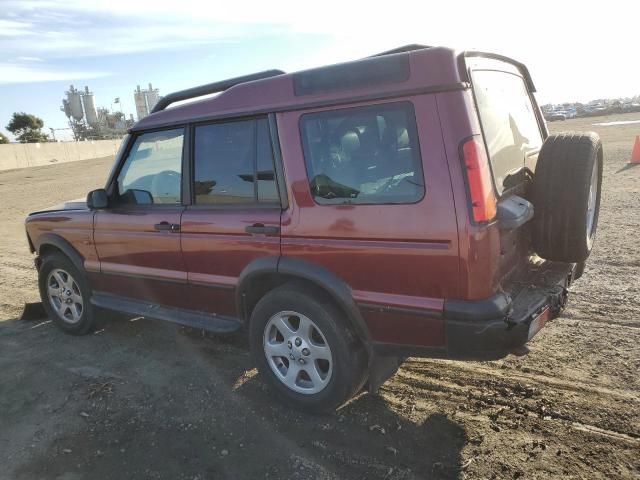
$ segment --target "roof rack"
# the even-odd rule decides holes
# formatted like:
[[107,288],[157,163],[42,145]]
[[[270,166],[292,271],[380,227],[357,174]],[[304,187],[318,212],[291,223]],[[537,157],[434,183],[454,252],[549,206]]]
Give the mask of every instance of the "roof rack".
[[386,51],[376,54],[370,56],[372,57],[376,57],[388,55],[393,54],[409,52],[411,51],[425,49],[432,47],[420,44],[409,44]]
[[286,73],[277,69],[273,69],[233,78],[178,91],[170,94],[160,99],[150,113],[155,113],[163,110],[173,103],[202,96],[224,91],[236,85],[248,82],[273,77]]

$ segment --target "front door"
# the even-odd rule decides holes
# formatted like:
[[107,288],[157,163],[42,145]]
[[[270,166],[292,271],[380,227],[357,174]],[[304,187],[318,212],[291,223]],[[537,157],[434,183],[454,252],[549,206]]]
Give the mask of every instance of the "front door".
[[142,133],[132,140],[132,146],[110,188],[110,208],[96,212],[94,223],[94,239],[100,263],[100,273],[92,276],[92,286],[95,291],[119,295],[166,305],[186,307],[186,288],[187,274],[180,248],[180,223],[183,210],[181,188],[184,128]]
[[182,248],[187,270],[192,308],[222,315],[235,316],[235,288],[242,270],[255,259],[266,256],[280,256],[280,223],[281,205],[276,184],[273,156],[267,119],[259,118],[198,125],[193,128],[193,165],[192,204],[186,208],[182,216],[181,230]]

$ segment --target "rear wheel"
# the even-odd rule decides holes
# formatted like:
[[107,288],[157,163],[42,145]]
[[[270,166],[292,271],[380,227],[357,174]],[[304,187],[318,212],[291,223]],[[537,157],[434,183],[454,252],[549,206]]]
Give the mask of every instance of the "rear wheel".
[[49,316],[61,329],[70,334],[83,335],[92,331],[95,326],[95,318],[93,308],[90,302],[90,290],[87,282],[82,274],[66,256],[57,253],[45,256],[39,271],[39,288],[43,305]]
[[535,213],[533,223],[533,247],[537,254],[549,260],[568,262],[583,262],[588,258],[594,243],[597,228],[601,191],[603,160],[601,139],[594,133],[567,133],[547,137],[539,155],[532,190],[532,199]]
[[280,398],[300,409],[313,412],[325,412],[334,410],[345,402],[362,387],[366,363],[364,350],[346,322],[344,315],[328,298],[310,289],[289,284],[277,288],[266,295],[258,302],[251,316],[250,339],[252,354],[261,374]]

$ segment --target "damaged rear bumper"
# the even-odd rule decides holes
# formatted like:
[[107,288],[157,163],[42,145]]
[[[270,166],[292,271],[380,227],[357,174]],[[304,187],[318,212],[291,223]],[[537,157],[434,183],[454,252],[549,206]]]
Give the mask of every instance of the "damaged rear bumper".
[[544,325],[548,321],[558,316],[567,303],[568,289],[575,275],[577,265],[557,262],[545,262],[538,265],[532,265],[522,279],[511,286],[511,292],[499,292],[490,298],[481,300],[445,300],[443,313],[446,343],[444,347],[426,347],[380,343],[374,344],[374,350],[381,355],[436,357],[471,360],[486,360],[502,358],[524,346]]

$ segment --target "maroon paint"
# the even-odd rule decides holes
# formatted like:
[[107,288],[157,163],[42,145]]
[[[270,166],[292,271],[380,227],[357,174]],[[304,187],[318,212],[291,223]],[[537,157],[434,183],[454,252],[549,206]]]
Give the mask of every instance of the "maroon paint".
[[346,90],[323,94],[297,96],[293,95],[293,74],[287,74],[234,86],[223,94],[209,99],[182,106],[176,106],[161,112],[147,116],[134,126],[134,130],[143,130],[163,125],[169,122],[183,123],[196,121],[214,115],[246,115],[247,111],[263,110],[294,109],[299,105],[328,99],[338,101],[351,98],[355,95],[375,95],[397,92],[399,88],[406,89],[421,89],[451,85],[461,82],[461,76],[458,70],[458,52],[447,48],[438,47],[409,53],[411,75],[408,80],[399,84],[376,85],[352,90]]
[[94,238],[101,267],[101,278],[95,282],[94,289],[133,298],[182,307],[188,307],[186,280],[188,276],[180,249],[180,236],[179,232],[157,231],[153,226],[162,222],[180,224],[180,218],[184,207],[178,206],[114,208],[97,212],[95,216],[95,227]]
[[87,210],[71,210],[61,211],[53,210],[38,216],[29,216],[26,221],[26,226],[29,237],[33,243],[36,251],[40,250],[42,235],[48,233],[53,233],[58,235],[65,239],[72,244],[85,261],[85,268],[95,268],[99,263],[96,251],[93,242],[93,222],[94,212]]
[[[285,164],[286,183],[291,186],[289,194],[293,201],[288,214],[290,220],[282,225],[282,251],[285,256],[300,258],[324,267],[333,272],[353,289],[364,292],[373,303],[383,303],[386,294],[438,299],[458,297],[458,244],[456,219],[450,180],[434,95],[425,95],[404,99],[413,102],[420,139],[420,148],[426,185],[426,194],[419,203],[398,205],[319,205],[312,199],[300,142],[299,121],[301,114],[323,109],[278,114],[278,126]],[[370,328],[374,322],[378,325],[383,317],[393,324],[396,314],[363,312],[363,316]],[[442,330],[443,320],[434,320],[433,325]],[[411,335],[408,331],[404,343],[411,342]],[[365,104],[378,104],[382,102],[371,102]]]
[[188,280],[192,285],[189,292],[189,299],[197,309],[228,315],[235,315],[234,290],[240,273],[252,261],[263,256],[280,256],[280,245],[279,236],[253,235],[246,232],[245,227],[257,224],[268,226],[280,226],[280,209],[240,208],[220,208],[200,206],[186,209],[182,216],[182,250],[188,273]]
[[[518,255],[500,255],[500,236],[497,225],[477,226],[470,224],[466,192],[458,147],[467,137],[481,133],[470,90],[459,90],[433,94],[415,94],[392,100],[357,102],[352,98],[461,83],[457,52],[441,47],[409,53],[411,77],[405,82],[340,92],[295,97],[290,74],[236,86],[216,97],[150,115],[134,126],[136,131],[157,127],[170,122],[191,122],[215,115],[243,114],[254,110],[276,111],[279,137],[283,158],[289,204],[287,211],[247,207],[211,208],[189,206],[113,209],[95,213],[95,232],[92,237],[91,224],[94,214],[88,211],[56,211],[34,215],[27,220],[27,231],[37,251],[41,234],[53,231],[69,241],[83,255],[93,289],[175,306],[230,315],[234,314],[234,289],[243,268],[258,257],[283,255],[302,259],[330,270],[349,285],[375,341],[438,346],[445,345],[442,311],[445,299],[479,299],[491,296],[500,288],[501,276],[511,268]],[[415,110],[427,194],[418,203],[407,205],[318,205],[311,196],[300,140],[299,121],[301,114],[329,109],[302,106],[325,100],[353,103],[338,108],[410,100]],[[248,235],[244,227],[256,224],[281,226],[281,236]],[[181,225],[181,233],[155,232],[154,225],[163,221]]]
[[470,90],[440,93],[435,95],[449,167],[452,187],[455,194],[454,199],[460,245],[459,254],[459,292],[457,298],[468,299],[484,299],[495,293],[499,280],[500,245],[498,228],[496,222],[490,225],[477,226],[472,224],[469,219],[466,190],[459,149],[462,142],[470,136],[481,134],[481,129],[476,115],[470,113],[476,110]]

